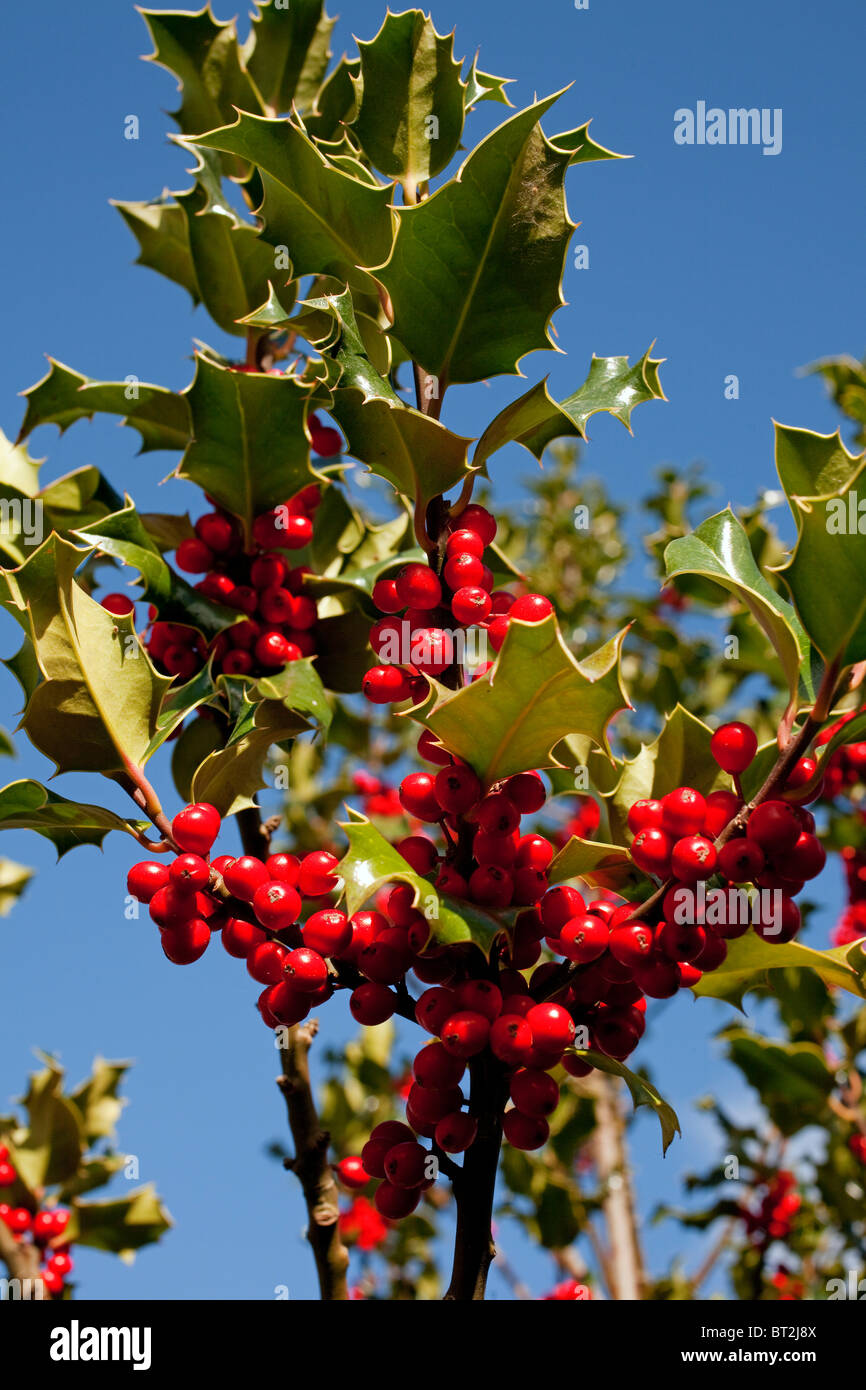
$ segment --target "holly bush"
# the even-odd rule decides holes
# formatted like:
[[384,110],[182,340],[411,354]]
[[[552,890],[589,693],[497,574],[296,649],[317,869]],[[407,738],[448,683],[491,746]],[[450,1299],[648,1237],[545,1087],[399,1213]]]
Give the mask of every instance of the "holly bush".
[[[707,1271],[648,1274],[639,1248],[622,1095],[656,1112],[666,1149],[680,1122],[638,1057],[652,1011],[681,990],[739,1007],[750,990],[775,993],[782,1038],[730,1024],[723,1034],[730,1058],[758,1093],[767,1125],[746,1130],[712,1109],[743,1170],[693,1179],[694,1190],[732,1179],[742,1186],[701,1212],[669,1206],[666,1219],[725,1227],[721,1244],[737,1297],[800,1297],[834,1275],[863,1240],[856,1214],[866,1135],[857,1067],[864,1039],[863,814],[866,541],[857,510],[863,459],[834,435],[776,426],[776,471],[797,538],[789,549],[772,523],[768,488],[749,509],[707,515],[701,475],[663,470],[642,509],[653,591],[631,593],[623,511],[581,467],[591,416],[606,411],[631,431],[636,407],[664,402],[659,357],[598,356],[562,401],[539,376],[489,420],[481,387],[493,377],[521,377],[528,354],[552,352],[571,234],[564,183],[575,165],[619,158],[580,128],[556,132],[556,94],[513,108],[505,80],[462,60],[421,11],[387,14],[377,35],[331,66],[329,18],[316,0],[281,7],[258,0],[248,41],[208,12],[143,11],[157,61],[179,81],[174,140],[190,157],[189,187],[117,208],[139,244],[139,263],[175,282],[238,346],[231,358],[199,342],[191,385],[181,393],[133,379],[98,382],[57,361],[29,392],[19,439],[4,449],[3,605],[24,636],[10,667],[24,691],[20,730],[62,773],[93,773],[93,802],[82,805],[28,778],[0,791],[0,826],[37,831],[63,855],[115,832],[132,838],[129,899],[147,905],[168,963],[191,965],[219,940],[256,983],[260,1018],[279,1046],[292,1153],[273,1147],[301,1183],[321,1297],[484,1298],[495,1220],[520,1224],[563,1274],[549,1298],[698,1298]],[[202,490],[201,514],[144,513],[93,466],[43,487],[25,441],[39,424],[70,425],[101,412],[121,417],[151,450],[180,456],[171,475]],[[845,857],[852,900],[833,947],[819,951],[797,940],[829,851]],[[516,444],[544,466],[511,508],[494,502],[501,451]],[[840,407],[862,427],[862,367],[845,359],[817,364]],[[823,1127],[828,1153],[808,1171],[786,1165],[785,1145],[807,1125]],[[340,1055],[327,1045],[328,1003],[344,994],[361,1034]],[[475,387],[475,436],[448,428],[447,393]],[[502,121],[473,148],[470,117],[486,101],[503,106]],[[126,818],[100,803],[99,776],[130,797]],[[321,1027],[328,1073],[321,1090],[311,1081],[310,1052]],[[444,1241],[453,1246],[450,1277],[439,1271]],[[349,1284],[350,1249],[360,1251],[360,1277]]]

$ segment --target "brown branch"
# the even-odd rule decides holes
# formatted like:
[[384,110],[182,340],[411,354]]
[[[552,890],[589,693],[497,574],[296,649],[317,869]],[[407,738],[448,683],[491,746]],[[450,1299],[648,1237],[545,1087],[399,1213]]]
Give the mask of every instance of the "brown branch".
[[595,1105],[596,1124],[592,1140],[596,1170],[604,1192],[602,1206],[607,1226],[609,1245],[606,1275],[612,1297],[619,1301],[637,1301],[642,1299],[646,1280],[644,1261],[638,1233],[636,1215],[625,1141],[625,1125],[617,1088],[612,1079],[599,1073],[591,1078]]
[[329,1134],[321,1128],[310,1082],[309,1051],[318,1028],[317,1020],[309,1020],[287,1030],[287,1040],[281,1051],[282,1074],[276,1082],[286,1102],[289,1123],[295,1147],[295,1158],[286,1162],[301,1183],[308,1214],[307,1238],[312,1248],[317,1270],[321,1300],[326,1301],[346,1301],[348,1297],[347,1274],[350,1256],[340,1237],[338,1189],[328,1158]]
[[732,1217],[726,1223],[721,1234],[690,1281],[691,1296],[696,1297],[699,1290],[727,1248],[738,1224],[738,1217]]
[[39,1273],[40,1265],[40,1253],[38,1247],[32,1244],[16,1241],[15,1237],[4,1221],[0,1218],[0,1258],[7,1267],[10,1277],[20,1281],[22,1297],[26,1288],[29,1294],[29,1301],[50,1301],[51,1297]]
[[492,1236],[492,1213],[499,1155],[502,1138],[502,1117],[507,1094],[507,1082],[504,1068],[490,1055],[482,1054],[471,1059],[469,1065],[471,1082],[469,1110],[479,1123],[477,1137],[465,1155],[460,1178],[454,1189],[457,1208],[457,1224],[451,1282],[444,1297],[445,1301],[480,1301],[484,1299],[489,1268],[496,1252]]

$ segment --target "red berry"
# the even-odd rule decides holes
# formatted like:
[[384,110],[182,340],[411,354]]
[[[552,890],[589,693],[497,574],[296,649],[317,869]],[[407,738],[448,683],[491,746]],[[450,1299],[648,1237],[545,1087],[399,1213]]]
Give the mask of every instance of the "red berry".
[[267,940],[255,946],[247,958],[247,969],[252,978],[262,984],[274,985],[283,981],[284,977],[283,969],[288,953],[285,947],[279,943],[271,940]]
[[710,745],[712,755],[720,767],[729,774],[737,774],[743,772],[751,763],[757,750],[758,740],[753,730],[747,725],[741,722],[732,722],[722,726],[713,734]]
[[512,1077],[510,1085],[510,1096],[515,1105],[523,1114],[535,1117],[546,1117],[553,1113],[559,1103],[560,1094],[557,1082],[546,1072],[525,1067]]
[[365,696],[370,702],[376,704],[399,703],[409,698],[412,693],[411,680],[400,667],[393,665],[372,667],[366,672],[362,680],[362,689]]
[[554,853],[553,845],[545,837],[535,834],[530,834],[522,837],[517,845],[516,864],[517,868],[528,868],[543,871],[549,867],[552,861]]
[[560,929],[559,936],[561,952],[567,959],[580,964],[587,964],[601,956],[610,945],[610,931],[607,923],[593,914],[586,913],[571,919]]
[[393,614],[398,613],[406,606],[399,595],[395,579],[380,579],[373,585],[372,596],[373,602],[380,611],[387,614]]
[[[478,801],[481,795],[481,784],[477,775],[470,766],[456,764],[442,769],[435,779],[435,795],[439,806],[444,811],[457,815],[465,813]],[[426,778],[428,774],[415,774]]]
[[380,1215],[389,1220],[401,1220],[413,1212],[420,1201],[421,1188],[407,1189],[398,1188],[387,1182],[382,1182],[374,1194],[374,1203]]
[[623,965],[633,969],[642,965],[651,957],[653,948],[653,936],[652,929],[641,922],[618,925],[610,931],[609,950],[614,959]]
[[647,799],[640,799],[633,804],[629,811],[627,819],[628,827],[634,835],[644,829],[651,828],[661,829],[664,808],[661,800]]
[[386,1180],[398,1188],[407,1189],[419,1188],[425,1180],[428,1151],[412,1139],[396,1145],[389,1150],[385,1159],[385,1172]]
[[402,805],[409,815],[414,816],[421,820],[432,823],[441,820],[442,810],[437,794],[437,780],[427,773],[412,773],[403,779],[399,788],[399,798]]
[[269,669],[276,669],[301,658],[301,653],[297,645],[289,641],[282,633],[275,630],[270,630],[264,632],[257,640],[255,646],[255,657],[258,662]]
[[207,886],[210,876],[210,867],[206,861],[196,854],[184,854],[176,858],[170,866],[169,875],[171,882],[181,891],[192,892],[202,890]]
[[424,992],[416,1002],[415,1009],[415,1016],[421,1027],[431,1034],[439,1035],[444,1024],[456,1010],[457,1002],[455,993],[450,989],[443,987],[434,987]]
[[151,860],[141,862],[132,866],[127,875],[127,889],[129,894],[140,902],[149,903],[157,891],[169,882],[169,868],[164,864]]
[[657,946],[673,961],[690,962],[700,956],[706,945],[707,933],[702,927],[668,921],[660,923],[654,935]]
[[263,926],[272,931],[279,931],[297,922],[300,916],[303,901],[296,889],[287,884],[269,879],[256,889],[252,903],[254,913]]
[[276,553],[267,553],[256,558],[250,566],[250,577],[253,585],[257,589],[265,591],[282,585],[288,574],[288,567],[283,557]]
[[651,827],[638,832],[631,845],[631,856],[635,863],[643,872],[665,878],[669,870],[672,844],[669,836],[663,831]]
[[769,800],[758,805],[751,814],[747,826],[747,835],[759,845],[770,856],[785,854],[793,849],[801,832],[800,822],[793,808],[786,802],[779,800]]
[[464,585],[456,590],[451,601],[451,611],[456,621],[463,625],[476,625],[485,622],[491,612],[491,599],[489,594],[479,586]]
[[409,563],[398,573],[396,580],[396,590],[403,606],[423,610],[435,609],[440,603],[442,596],[441,584],[433,570],[424,563]]
[[488,1040],[490,1032],[490,1020],[482,1014],[474,1011],[455,1012],[443,1023],[441,1036],[443,1045],[450,1054],[463,1058],[468,1058],[482,1051]]
[[[645,994],[652,998],[669,998],[677,993],[681,983],[678,966],[674,962],[658,961],[640,967],[634,971],[634,979]],[[720,942],[721,947],[726,950],[724,942]]]
[[709,878],[715,869],[717,858],[716,851],[711,841],[700,835],[695,834],[676,840],[671,855],[671,865],[674,876],[681,882],[692,883]]
[[503,1129],[505,1137],[512,1146],[521,1150],[532,1150],[540,1148],[546,1143],[549,1136],[549,1125],[544,1118],[525,1115],[520,1110],[514,1109],[506,1112],[503,1121]]
[[270,877],[264,862],[252,856],[242,855],[224,869],[223,878],[225,885],[231,894],[245,902],[252,903],[258,889],[270,882]]
[[311,915],[303,925],[303,936],[305,944],[326,957],[337,957],[350,945],[352,938],[352,926],[344,913],[334,909],[323,909]]
[[446,545],[446,555],[449,559],[453,556],[466,553],[481,558],[485,549],[485,542],[477,532],[464,528],[450,533]]
[[296,887],[298,882],[300,867],[300,862],[296,856],[285,853],[278,853],[268,857],[264,864],[270,878],[276,881],[285,883],[292,887]]
[[365,1187],[371,1180],[371,1176],[364,1168],[362,1159],[357,1156],[347,1156],[334,1165],[339,1181],[350,1190],[355,1190]]
[[759,902],[759,919],[754,925],[755,932],[765,941],[777,944],[783,944],[793,940],[799,930],[801,923],[800,911],[795,902],[788,896],[782,894],[780,901],[774,893],[772,905],[767,909],[763,901],[763,895]]
[[340,453],[342,448],[342,438],[338,430],[330,426],[324,426],[319,424],[315,417],[311,417],[309,421],[312,447],[315,453],[321,457],[328,458],[334,457]]
[[480,504],[471,503],[462,510],[457,519],[460,530],[467,530],[479,536],[485,546],[492,544],[496,536],[497,526],[494,516]]
[[765,866],[765,855],[755,840],[744,837],[729,839],[718,853],[718,869],[731,883],[743,883],[752,881]]
[[[490,1048],[497,1058],[510,1066],[525,1065],[531,1055],[533,1044],[533,1036],[531,1027],[525,1018],[513,1013],[502,1013],[493,1023],[490,1032]],[[532,1002],[529,998],[529,1006],[532,1007]]]
[[219,833],[221,822],[220,814],[215,807],[207,803],[197,803],[187,807],[175,816],[172,822],[172,835],[181,850],[192,854],[207,855]]
[[207,922],[200,918],[193,918],[177,926],[166,928],[161,934],[161,943],[163,951],[169,960],[178,965],[190,964],[199,959],[204,953],[210,941],[211,933]]
[[105,596],[101,602],[101,606],[108,612],[116,616],[125,616],[134,612],[134,602],[128,595],[117,593],[112,593]]
[[456,991],[457,1005],[459,1010],[482,1013],[491,1023],[498,1017],[502,1009],[502,995],[500,989],[490,981],[471,979],[457,986]]
[[476,902],[495,908],[503,909],[511,903],[514,892],[514,883],[508,871],[495,865],[484,865],[474,870],[469,879],[469,893]]
[[541,622],[553,613],[553,606],[550,600],[541,594],[528,594],[517,599],[508,614],[508,618],[531,623]]
[[301,860],[297,886],[301,894],[306,897],[322,897],[338,888],[339,878],[335,871],[339,862],[336,857],[328,851],[311,851]]
[[774,856],[774,867],[778,873],[795,880],[809,880],[818,876],[824,868],[826,861],[826,852],[818,839],[812,834],[803,832],[800,835],[792,850],[783,855]]
[[715,839],[740,810],[743,804],[740,798],[732,792],[722,789],[709,793],[706,799],[706,810],[702,831],[708,838]]
[[506,615],[499,615],[491,619],[486,630],[488,639],[494,651],[498,653],[504,644],[509,625],[510,614]]
[[540,910],[542,922],[548,933],[557,935],[568,921],[585,913],[586,907],[583,897],[576,889],[568,886],[557,886],[549,890],[542,899]]
[[487,796],[480,803],[477,815],[478,824],[483,831],[489,834],[502,837],[510,834],[519,827],[520,814],[514,803],[503,793],[494,793]]
[[526,1016],[528,1024],[532,1030],[535,1046],[548,1051],[563,1050],[573,1042],[575,1030],[574,1023],[568,1011],[561,1005],[554,1003],[541,1003],[535,1005]]
[[433,871],[438,861],[438,854],[435,844],[427,837],[423,835],[412,835],[404,838],[397,843],[395,847],[401,855],[419,875],[425,876]]
[[217,512],[202,515],[195,523],[195,530],[198,540],[212,552],[218,554],[224,554],[232,549],[236,538],[235,528],[229,519]]
[[351,1013],[357,1022],[365,1026],[373,1026],[386,1021],[392,1017],[396,1007],[396,996],[382,984],[370,982],[359,986],[352,992],[349,1002]]
[[247,959],[253,949],[258,945],[267,940],[266,934],[259,928],[243,919],[229,918],[225,923],[221,931],[222,944],[230,956],[239,959]]
[[693,788],[681,787],[669,793],[662,800],[663,814],[662,829],[676,839],[698,834],[702,829],[706,813],[706,802],[704,797]]
[[437,1144],[445,1153],[456,1153],[463,1152],[471,1146],[477,1135],[478,1121],[472,1116],[462,1111],[456,1111],[442,1119],[436,1124],[434,1137]]
[[423,1046],[415,1058],[413,1065],[413,1075],[417,1084],[422,1087],[444,1090],[458,1085],[465,1071],[464,1061],[448,1052],[440,1041],[435,1041]]

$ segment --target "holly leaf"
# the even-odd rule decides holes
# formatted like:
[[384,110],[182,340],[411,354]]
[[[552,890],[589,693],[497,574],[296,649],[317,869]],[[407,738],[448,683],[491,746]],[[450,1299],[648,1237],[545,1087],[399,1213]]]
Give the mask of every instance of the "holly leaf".
[[376,273],[390,294],[394,312],[393,333],[415,359],[441,382],[475,382],[496,374],[516,374],[521,358],[534,349],[550,349],[549,320],[562,303],[561,282],[566,250],[574,226],[567,214],[563,183],[570,155],[554,148],[544,137],[539,121],[556,99],[554,95],[516,114],[493,132],[469,156],[455,176],[420,205],[397,208],[398,227],[393,249]]
[[89,1143],[101,1138],[113,1137],[119,1116],[127,1102],[118,1096],[118,1089],[131,1064],[127,1062],[110,1062],[98,1056],[94,1061],[91,1075],[70,1093],[69,1098],[80,1114],[84,1136]]
[[143,596],[158,608],[160,620],[194,626],[207,637],[212,637],[240,619],[238,612],[208,599],[172,570],[148,532],[131,499],[127,495],[123,509],[104,518],[87,528],[72,533],[85,544],[138,570],[143,580]]
[[467,113],[483,101],[492,101],[512,107],[504,88],[514,80],[503,78],[478,70],[476,53],[467,77],[464,99]]
[[[200,298],[211,317],[225,332],[244,337],[247,330],[242,320],[259,306],[268,293],[271,278],[275,273],[274,249],[260,238],[257,228],[243,221],[222,195],[217,167],[219,156],[211,151],[191,147],[199,162],[194,188],[173,195],[187,220],[187,232]],[[283,288],[281,292],[285,304],[288,291]]]
[[180,686],[174,685],[164,699],[157,720],[157,728],[146,752],[146,758],[151,757],[185,721],[191,713],[200,707],[221,704],[221,697],[214,683],[210,661],[188,681]]
[[365,389],[346,389],[339,387],[334,396],[333,415],[346,436],[350,453],[374,473],[384,478],[400,493],[426,506],[431,498],[449,491],[471,471],[468,459],[469,438],[454,433],[438,421],[395,399],[376,398]]
[[270,747],[310,728],[307,714],[330,720],[330,711],[320,682],[309,658],[291,664],[298,670],[288,669],[263,683],[273,695],[254,701],[244,699],[235,723],[225,744],[207,756],[192,777],[191,790],[194,801],[205,801],[215,806],[223,817],[255,804],[255,793],[266,785],[262,773]]
[[131,1260],[135,1251],[159,1240],[172,1224],[171,1218],[159,1198],[152,1184],[135,1190],[127,1197],[88,1202],[76,1201],[72,1204],[70,1218],[65,1234],[69,1242],[118,1254],[125,1260]]
[[846,491],[863,463],[864,455],[855,456],[849,453],[842,441],[840,431],[827,435],[808,430],[789,427],[775,423],[775,462],[780,481],[797,520],[801,520],[794,505],[795,499],[823,497]]
[[322,0],[291,0],[291,5],[275,4],[270,0],[257,0],[249,37],[241,49],[245,66],[271,112],[288,112],[293,105],[302,113],[312,105],[327,69],[331,54],[329,43],[335,20],[327,16]]
[[687,574],[696,574],[714,582],[735,595],[745,606],[764,632],[779,657],[792,695],[796,693],[802,680],[804,689],[811,692],[810,645],[808,636],[795,610],[772,587],[761,572],[754,558],[745,528],[729,507],[703,522],[694,532],[670,542],[664,552],[667,579]]
[[0,857],[0,916],[7,916],[20,898],[34,874],[33,870],[5,857]]
[[858,427],[855,443],[866,447],[866,365],[846,354],[835,358],[825,358],[814,363],[804,370],[806,374],[818,374],[822,376],[837,407],[852,420],[856,422]]
[[609,159],[620,159],[632,157],[614,152],[594,142],[589,135],[590,120],[574,130],[553,136],[550,141],[556,148],[568,151],[571,156],[571,166],[578,163]]
[[825,951],[818,951],[796,942],[776,943],[765,941],[750,930],[744,935],[728,942],[727,958],[712,973],[704,974],[692,990],[697,996],[724,999],[742,1011],[743,998],[749,990],[764,988],[772,989],[775,970],[791,967],[813,970],[828,986],[836,986],[860,998],[866,998],[866,956],[859,942]]
[[289,375],[272,376],[264,373],[241,373],[221,366],[205,355],[196,355],[196,377],[186,393],[192,421],[192,439],[177,469],[178,476],[196,483],[220,505],[240,518],[248,535],[256,515],[282,504],[318,477],[310,465],[310,443],[306,425],[310,402],[310,388]]
[[583,732],[602,748],[607,748],[606,730],[613,716],[628,705],[620,680],[619,663],[624,631],[579,663],[564,644],[554,614],[540,623],[527,623],[516,620],[510,623],[504,643],[493,668],[456,694],[431,679],[432,694],[425,705],[412,711],[411,717],[424,724],[451,751],[471,764],[486,787],[519,771],[560,766],[552,751],[563,737]]
[[679,1121],[675,1111],[660,1095],[654,1086],[644,1077],[633,1072],[621,1062],[603,1053],[587,1050],[577,1050],[576,1055],[604,1073],[623,1079],[628,1087],[636,1110],[642,1106],[647,1106],[654,1111],[659,1121],[662,1133],[663,1151],[665,1155],[676,1134],[682,1134]]
[[306,658],[289,663],[280,672],[259,678],[254,686],[261,699],[280,702],[286,709],[311,717],[325,733],[329,730],[333,715],[333,711],[312,659]]
[[790,499],[797,521],[798,537],[792,558],[777,570],[784,579],[808,636],[827,664],[838,662],[844,667],[866,660],[866,461],[866,453],[860,457],[858,470],[831,493],[819,496],[794,496]]
[[86,844],[101,846],[106,834],[112,829],[131,834],[141,823],[127,821],[108,809],[71,801],[50,791],[34,779],[22,779],[0,789],[0,829],[27,829],[35,831],[55,844],[59,859],[72,848]]
[[16,1131],[15,1141],[7,1140],[11,1162],[30,1191],[63,1182],[77,1171],[83,1152],[84,1138],[78,1111],[62,1091],[64,1072],[49,1058],[50,1064],[42,1071],[31,1074],[27,1093],[20,1101],[27,1111],[27,1124],[23,1131]]
[[190,438],[190,423],[185,397],[161,387],[140,382],[135,378],[113,383],[99,382],[87,378],[50,357],[48,375],[23,393],[27,402],[25,416],[19,435],[19,441],[27,437],[37,426],[49,423],[57,425],[61,434],[74,422],[84,418],[91,419],[96,412],[121,415],[123,424],[135,429],[142,438],[141,453],[161,449],[183,449]]
[[289,120],[266,119],[239,111],[236,123],[199,137],[189,143],[234,154],[255,164],[260,180],[261,202],[255,211],[263,221],[262,238],[273,246],[286,248],[295,277],[326,273],[362,289],[376,289],[373,280],[361,267],[379,265],[387,258],[392,240],[391,188],[373,186],[334,167],[301,128]]
[[594,413],[607,412],[620,421],[631,433],[631,413],[637,405],[653,400],[666,400],[659,379],[659,367],[665,359],[651,359],[651,348],[631,367],[627,357],[593,358],[587,380],[570,396],[558,404],[550,395],[545,378],[496,416],[479,440],[472,462],[477,467],[499,449],[512,442],[520,443],[539,460],[550,443],[557,438],[574,436],[586,439],[586,422]]
[[634,759],[625,761],[618,783],[611,793],[606,793],[611,833],[619,844],[628,845],[632,839],[627,828],[627,816],[632,805],[639,799],[660,799],[669,792],[683,785],[691,786],[703,795],[720,788],[730,788],[730,779],[721,771],[710,750],[712,730],[678,703],[653,744],[643,745]]
[[605,888],[620,893],[625,893],[630,889],[636,889],[645,882],[644,876],[639,873],[629,855],[621,846],[572,836],[554,858],[549,868],[549,881],[553,884],[580,878],[589,884]]
[[464,86],[460,76],[462,64],[453,60],[453,35],[439,36],[430,17],[415,9],[398,14],[388,12],[378,34],[371,42],[358,42],[361,66],[360,107],[351,129],[371,163],[387,176],[415,186],[444,170],[460,146],[464,117]]
[[835,1071],[830,1069],[820,1047],[810,1042],[787,1042],[782,1044],[740,1029],[726,1029],[724,1035],[730,1061],[739,1068],[748,1083],[755,1089],[773,1124],[786,1136],[791,1136],[810,1123],[820,1123],[826,1114],[826,1103],[836,1084]]
[[73,576],[86,553],[53,534],[22,566],[4,575],[20,622],[29,633],[43,678],[31,693],[20,723],[35,746],[56,764],[58,771],[93,771],[114,775],[141,763],[154,731],[161,700],[172,681],[156,673],[135,634],[131,615],[121,617],[109,613],[85,593]]
[[117,209],[138,242],[139,252],[135,264],[151,268],[188,292],[195,306],[200,302],[200,294],[189,239],[187,219],[183,211],[169,194],[164,194],[161,198],[143,202],[110,200]]
[[413,905],[423,913],[430,926],[432,939],[447,944],[473,941],[488,955],[495,935],[503,930],[503,923],[494,915],[471,903],[460,901],[440,894],[428,880],[419,876],[367,818],[347,807],[351,820],[339,824],[349,840],[349,850],[340,862],[339,872],[344,885],[346,910],[350,916],[374,897],[383,886],[399,882],[407,883],[414,891]]
[[[229,120],[235,108],[257,111],[261,109],[261,98],[242,62],[234,22],[222,23],[215,20],[209,6],[198,12],[140,10],[154,44],[154,52],[144,59],[165,68],[176,77],[182,97],[180,108],[170,114],[184,134],[209,131]],[[242,169],[231,163],[234,173]]]
[[360,71],[360,60],[343,57],[338,64],[332,69],[316,95],[313,111],[304,113],[304,125],[309,135],[318,142],[336,139],[342,134],[345,127],[354,117],[357,104],[357,91],[356,84]]

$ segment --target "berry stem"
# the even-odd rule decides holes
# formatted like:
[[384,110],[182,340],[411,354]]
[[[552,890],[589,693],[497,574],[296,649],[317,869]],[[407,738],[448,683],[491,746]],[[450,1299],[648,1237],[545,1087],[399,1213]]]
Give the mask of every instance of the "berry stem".
[[29,1281],[30,1297],[31,1301],[50,1301],[50,1297],[39,1274],[40,1264],[40,1253],[37,1245],[17,1241],[12,1232],[3,1220],[0,1220],[0,1259],[5,1264],[11,1278],[22,1281],[23,1288],[29,1287],[23,1281]]
[[321,1128],[310,1083],[309,1051],[318,1028],[316,1019],[289,1028],[286,1044],[281,1049],[282,1074],[276,1082],[285,1100],[295,1149],[295,1159],[285,1161],[301,1182],[308,1213],[307,1237],[313,1250],[322,1301],[348,1301],[347,1274],[350,1256],[340,1237],[338,1190],[328,1158],[330,1135]]
[[478,1121],[477,1137],[465,1155],[459,1180],[454,1189],[457,1208],[457,1224],[451,1282],[444,1297],[446,1301],[484,1301],[488,1270],[495,1253],[492,1235],[492,1212],[502,1134],[502,1116],[508,1093],[507,1079],[501,1065],[485,1052],[470,1060],[470,1112]]

